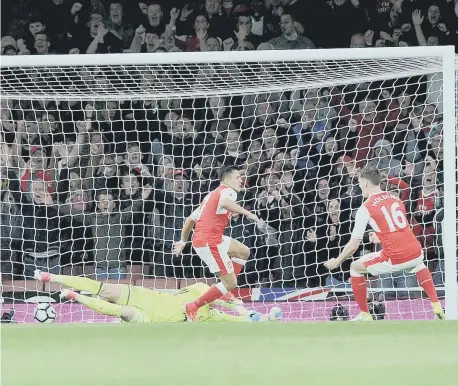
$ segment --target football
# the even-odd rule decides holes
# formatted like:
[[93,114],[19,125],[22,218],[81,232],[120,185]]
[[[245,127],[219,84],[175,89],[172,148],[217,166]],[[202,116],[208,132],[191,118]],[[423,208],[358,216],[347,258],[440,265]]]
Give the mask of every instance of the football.
[[56,312],[54,308],[51,304],[47,303],[39,303],[36,307],[34,311],[34,318],[37,323],[52,323],[55,321],[56,317]]

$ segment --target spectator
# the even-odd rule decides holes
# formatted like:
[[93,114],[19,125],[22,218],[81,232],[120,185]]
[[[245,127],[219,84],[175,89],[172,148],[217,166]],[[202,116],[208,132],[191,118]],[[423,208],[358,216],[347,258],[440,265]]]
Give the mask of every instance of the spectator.
[[201,45],[201,51],[204,51],[206,48],[206,51],[221,51],[222,49],[222,42],[220,38],[209,36],[205,41],[205,45]]
[[118,165],[114,157],[110,155],[105,155],[102,162],[97,170],[94,174],[94,189],[98,191],[104,189],[115,190],[119,188],[118,171]]
[[217,36],[224,40],[228,38],[232,35],[232,31],[230,19],[228,19],[222,11],[222,0],[205,0],[205,11],[208,16],[209,20],[210,31],[213,36]]
[[0,242],[1,254],[0,265],[2,274],[12,275],[14,272],[14,268],[13,263],[18,261],[20,251],[17,245],[22,235],[21,227],[22,225],[21,210],[11,190],[3,190],[2,186],[1,204],[0,209]]
[[36,37],[39,34],[45,33],[46,29],[46,26],[40,14],[34,13],[33,12],[28,21],[28,31],[23,34],[23,38],[18,40],[17,44],[18,48],[22,46],[22,50],[28,53],[32,52],[35,43]]
[[359,114],[349,121],[349,126],[348,139],[352,142],[349,142],[348,147],[353,147],[354,151],[353,152],[352,158],[356,160],[358,167],[363,167],[367,160],[367,155],[376,142],[382,139],[384,127],[379,118],[375,101],[369,98],[358,103]]
[[20,182],[20,186],[21,190],[25,195],[28,201],[32,202],[32,187],[33,181],[40,180],[46,182],[46,189],[51,194],[55,192],[55,188],[54,183],[55,179],[54,175],[55,171],[54,164],[54,157],[48,157],[47,149],[37,146],[30,147],[30,156],[29,161],[20,167],[21,174],[18,175]]
[[136,170],[129,170],[127,166],[120,170],[120,186],[121,190],[120,197],[120,207],[122,212],[132,211],[132,215],[131,222],[126,224],[124,233],[125,239],[124,244],[126,260],[132,263],[139,263],[150,260],[145,254],[144,239],[144,233],[145,213],[149,213],[154,210],[152,203],[149,199],[152,194],[154,182],[152,178],[141,178],[142,175]]
[[[53,0],[51,1],[41,2],[38,8],[37,6],[37,11],[46,17],[46,22],[47,28],[52,35],[57,37],[63,35],[66,30],[66,24],[70,18],[71,12],[75,12],[75,10],[81,10],[83,4],[79,3],[82,6],[80,7],[74,3],[69,3],[62,0]],[[70,4],[74,4],[71,7]]]
[[280,24],[282,35],[278,37],[272,39],[268,42],[273,45],[275,49],[281,50],[288,49],[308,49],[315,48],[315,46],[311,40],[303,36],[299,35],[295,28],[294,23],[295,20],[293,15],[285,13],[282,13],[280,20]]
[[142,24],[135,31],[133,40],[129,48],[131,52],[141,52],[152,53],[156,52],[163,42],[158,35],[153,33],[149,31],[146,31]]
[[350,48],[365,48],[367,43],[366,44],[366,40],[363,34],[359,33],[357,33],[352,35],[350,44]]
[[230,114],[230,107],[226,98],[214,97],[209,97],[207,103],[206,107],[205,124],[204,129],[209,142],[210,143],[219,142],[223,140],[223,137],[226,130],[231,130],[235,129],[235,125],[231,125]]
[[186,36],[176,37],[176,40],[181,41],[184,46],[184,51],[198,51],[200,50],[205,51],[209,50],[207,48],[206,42],[209,36],[208,34],[210,25],[207,16],[204,14],[197,14],[195,18],[194,25],[194,34],[190,36]]
[[22,234],[20,238],[22,242],[21,249],[23,253],[24,276],[29,277],[33,277],[34,271],[38,269],[54,273],[60,273],[60,236],[58,211],[53,198],[47,189],[45,180],[34,180],[31,185],[31,194],[32,198],[31,203],[22,203]]
[[33,53],[40,55],[45,55],[54,53],[55,52],[51,52],[50,48],[51,46],[51,42],[50,42],[47,34],[45,33],[39,33],[35,35],[34,44],[34,51]]
[[134,34],[134,27],[130,24],[125,24],[124,19],[125,18],[123,6],[121,2],[112,2],[109,7],[109,19],[107,25],[110,32],[120,40],[122,41],[122,48],[126,49],[130,47]]
[[59,193],[59,208],[61,235],[63,250],[61,257],[61,263],[63,266],[71,264],[72,268],[83,262],[86,258],[88,254],[88,250],[86,247],[86,230],[84,226],[84,216],[90,214],[92,209],[92,192],[76,172],[70,172],[68,168],[63,168],[59,177],[58,191]]
[[[87,29],[83,26],[76,28],[72,35],[73,40],[77,47],[79,53],[87,53],[90,45],[92,44],[91,51],[93,53],[97,50],[98,46],[99,40],[99,34],[105,33],[109,32],[104,28],[104,19],[100,13],[92,12],[89,17],[89,20],[87,24]],[[100,40],[102,40],[101,36]]]
[[255,140],[250,142],[248,152],[248,156],[245,162],[246,175],[248,180],[248,186],[259,186],[260,184],[259,179],[263,172],[267,166],[267,162],[264,155],[262,151],[262,144],[260,140]]
[[382,171],[387,171],[388,174],[395,177],[399,177],[401,174],[401,162],[397,159],[393,157],[392,152],[392,146],[390,141],[386,140],[378,140],[374,145],[372,153],[372,158],[368,162],[366,166],[376,168]]
[[147,7],[147,19],[148,23],[146,29],[152,33],[158,35],[156,36],[161,36],[165,31],[166,23],[163,17],[164,17],[163,11],[161,5],[156,2],[152,2]]
[[309,209],[316,215],[316,219],[317,223],[324,223],[325,220],[323,216],[326,214],[327,205],[327,201],[329,197],[331,189],[329,182],[329,178],[325,177],[321,177],[323,178],[318,179],[316,183],[316,196],[309,202],[313,202],[312,206]]
[[269,96],[261,94],[262,95],[254,95],[244,96],[242,102],[246,107],[243,112],[245,119],[243,124],[244,130],[244,137],[247,139],[256,139],[262,136],[263,127],[273,125],[277,122],[277,114],[276,114],[278,106],[274,101],[274,95]]
[[[327,217],[325,221],[316,228],[309,231],[307,235],[307,240],[315,244],[318,264],[331,258],[343,248],[350,238],[350,231],[351,223],[346,212],[342,206],[342,202],[337,198],[331,198],[327,203],[326,209],[327,213]],[[348,262],[340,267],[338,272],[332,272],[325,280],[325,286],[341,287],[345,287],[345,283],[349,278],[350,263]]]
[[[164,152],[167,155],[173,156],[174,163],[176,167],[183,168],[191,170],[195,163],[200,163],[200,157],[203,153],[204,143],[204,138],[195,131],[195,124],[190,118],[188,113],[184,113],[180,121],[176,120],[172,121],[169,129],[167,135],[163,135],[163,139],[165,143]],[[173,114],[178,117],[177,113],[172,113],[171,117]]]
[[184,221],[192,213],[192,197],[189,190],[190,184],[186,171],[181,169],[175,169],[171,178],[165,178],[164,191],[162,192],[157,191],[155,199],[156,205],[161,217],[161,228],[158,233],[159,237],[157,240],[154,262],[154,272],[155,276],[178,277],[184,277],[199,272],[198,268],[193,273],[192,269],[184,269],[184,267],[199,267],[202,265],[193,260],[187,249],[184,260],[179,265],[174,258],[172,252],[172,246],[174,241],[179,239]]
[[281,35],[282,31],[280,27],[280,17],[283,10],[281,6],[281,0],[264,0],[265,12],[265,16],[262,17],[263,25],[263,36],[267,39],[272,39]]
[[297,273],[294,267],[302,267],[306,264],[303,252],[303,227],[300,208],[300,199],[294,194],[288,193],[282,197],[279,203],[280,213],[279,235],[278,240],[279,245],[278,254],[273,273],[274,276],[282,286],[289,287],[294,286]]
[[[65,54],[80,54],[85,52],[92,39],[90,37],[87,33],[86,26],[89,10],[87,4],[75,2],[70,9],[66,8],[64,16],[59,20],[62,22],[61,31],[56,33],[59,38],[60,42],[55,49],[60,53]],[[95,30],[93,38],[97,33]]]
[[267,12],[263,0],[252,0],[251,3],[251,10],[250,14],[251,22],[252,26],[251,31],[253,35],[264,38],[264,34],[266,29],[264,23]]
[[[12,119],[12,115],[11,110],[7,109],[1,109],[1,119],[0,126],[2,133],[2,138],[6,143],[11,144],[16,140],[16,133],[15,135],[16,124],[14,120]],[[5,154],[7,153],[3,153],[1,154]]]
[[1,55],[15,55],[20,54],[16,40],[13,37],[9,36],[3,36],[1,40]]
[[425,167],[422,179],[422,185],[412,192],[413,204],[414,225],[413,230],[425,250],[427,260],[435,266],[436,251],[435,246],[435,238],[436,232],[433,221],[435,216],[436,201],[440,196],[437,184],[437,178],[436,171],[433,164],[429,164]]
[[[440,174],[443,170],[443,142],[442,129],[440,126],[436,131],[429,134],[428,141],[429,148],[431,149],[430,156],[436,161],[436,169]],[[443,179],[441,176],[440,180],[443,181]]]
[[[86,52],[87,54],[102,53],[118,53],[122,52],[123,43],[121,39],[118,37],[116,32],[109,31],[105,26],[105,23],[102,18],[98,15],[92,15],[91,18],[97,18],[92,25],[97,27],[91,27],[91,36],[94,38],[87,48]],[[93,29],[97,28],[97,32],[95,36],[93,36]]]
[[264,177],[262,178],[260,186],[264,188],[258,190],[255,204],[255,208],[258,215],[263,220],[271,227],[276,230],[278,230],[279,222],[279,204],[281,197],[279,189],[280,183],[280,176],[274,172],[268,171]]
[[218,166],[219,165],[215,156],[211,153],[206,152],[202,158],[201,164],[196,164],[193,169],[193,179],[192,183],[191,190],[194,193],[193,200],[194,205],[199,205],[207,194],[217,188],[219,184],[219,180],[217,172]]
[[276,136],[275,129],[272,127],[267,127],[263,133],[261,140],[262,138],[263,149],[265,152],[265,159],[268,160],[272,160],[274,155],[278,148],[280,144],[279,143],[278,137]]
[[329,136],[324,140],[318,142],[316,147],[317,153],[313,156],[311,160],[314,165],[316,170],[316,174],[318,177],[325,176],[331,176],[331,171],[333,166],[337,160],[340,154],[338,147],[338,143],[333,136]]
[[125,145],[124,122],[121,120],[119,108],[119,103],[116,101],[107,101],[95,105],[96,113],[97,111],[94,131],[102,133],[105,140],[108,146],[105,150],[109,152],[115,151],[119,153],[124,153],[125,149]]
[[426,20],[423,17],[420,10],[415,10],[412,14],[412,20],[414,25],[415,31],[419,45],[437,45],[442,44],[444,45],[453,43],[453,39],[448,26],[442,19],[441,10],[437,4],[431,4],[428,8],[428,12]]
[[241,142],[241,131],[237,130],[230,130],[225,133],[225,137],[224,142],[226,143],[226,147],[225,152],[218,157],[221,164],[230,165],[234,164],[237,165],[241,165],[245,162],[246,158],[246,154],[243,148],[243,144]]
[[96,207],[96,212],[84,216],[85,225],[91,228],[92,232],[94,248],[92,252],[94,256],[96,271],[96,275],[98,279],[113,279],[117,280],[126,278],[127,268],[125,249],[126,224],[132,224],[133,213],[139,213],[143,200],[139,200],[121,210],[117,197],[113,190],[107,189],[100,189],[95,197]]
[[253,25],[252,21],[252,17],[248,14],[240,14],[237,18],[236,26],[237,30],[235,32],[236,49],[256,49],[261,42],[261,37],[253,34],[252,29]]
[[428,141],[424,131],[421,126],[421,117],[419,117],[414,109],[410,115],[410,123],[399,122],[396,127],[393,142],[394,143],[393,154],[402,154],[406,162],[411,163],[414,167],[413,175],[421,175],[424,165],[423,161],[427,153],[427,145]]
[[369,17],[368,11],[362,6],[360,0],[333,0],[332,5],[329,10],[327,16],[328,22],[337,33],[332,36],[332,47],[346,48],[353,34],[358,33],[365,33],[368,29],[369,25],[368,21]]

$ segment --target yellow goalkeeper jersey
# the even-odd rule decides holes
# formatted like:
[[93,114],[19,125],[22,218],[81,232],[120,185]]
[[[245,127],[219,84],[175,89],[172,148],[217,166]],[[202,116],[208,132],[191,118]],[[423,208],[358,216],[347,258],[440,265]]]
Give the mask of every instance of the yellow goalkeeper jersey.
[[[162,293],[142,287],[134,286],[129,286],[126,305],[138,308],[144,315],[144,322],[148,323],[181,322],[185,321],[184,305],[195,300],[208,290],[208,286],[202,283],[197,283],[191,286],[187,287],[173,293]],[[210,318],[214,314],[207,304],[201,308],[198,313],[198,321],[204,321]]]

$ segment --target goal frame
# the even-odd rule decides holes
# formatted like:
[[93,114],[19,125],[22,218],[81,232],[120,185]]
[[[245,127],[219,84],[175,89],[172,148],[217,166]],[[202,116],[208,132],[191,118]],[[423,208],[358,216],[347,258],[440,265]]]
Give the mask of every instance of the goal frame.
[[[80,55],[9,56],[1,56],[0,61],[0,67],[23,67],[92,66],[153,65],[227,63],[281,62],[292,61],[360,60],[369,60],[374,59],[438,57],[442,58],[443,90],[443,128],[444,178],[444,206],[446,209],[444,215],[443,237],[445,273],[445,310],[447,319],[458,320],[457,253],[457,218],[456,214],[457,196],[456,192],[457,180],[457,170],[456,166],[458,150],[455,130],[457,117],[456,112],[456,99],[455,91],[458,81],[456,73],[454,46],[438,46],[433,47],[333,49],[266,51],[243,51],[192,53],[156,53],[114,54],[100,55],[96,54]],[[245,90],[239,87],[236,93],[243,93],[254,89]],[[41,95],[40,99],[48,99]],[[49,99],[56,99],[55,95]]]

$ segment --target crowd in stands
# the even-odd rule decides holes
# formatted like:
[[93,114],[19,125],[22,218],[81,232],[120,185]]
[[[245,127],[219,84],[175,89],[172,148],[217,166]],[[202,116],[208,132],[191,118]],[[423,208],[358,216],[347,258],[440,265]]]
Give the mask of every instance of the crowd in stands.
[[[223,97],[146,100],[1,100],[1,273],[6,276],[31,277],[36,267],[58,273],[64,267],[92,266],[100,279],[124,279],[131,266],[143,265],[143,274],[161,277],[201,277],[209,274],[188,245],[183,258],[172,256],[172,244],[179,239],[183,222],[207,193],[218,186],[218,170],[222,165],[237,164],[243,174],[246,188],[240,195],[239,200],[263,220],[260,224],[249,223],[243,218],[233,215],[227,234],[251,247],[251,257],[238,284],[313,287],[325,285],[346,286],[349,265],[329,274],[322,263],[337,255],[349,237],[356,209],[363,203],[358,184],[358,171],[367,164],[383,171],[385,188],[396,191],[406,204],[408,214],[438,284],[442,282],[443,260],[441,223],[443,216],[442,108],[438,99],[430,96],[427,77],[411,77],[406,79],[277,93]],[[122,1],[2,0],[2,55],[19,55],[240,50],[267,50],[455,44],[457,36],[458,1],[449,0],[329,0],[212,0]],[[379,285],[404,287],[417,286],[414,276],[381,277]],[[369,231],[358,254],[376,249]],[[108,84],[94,77],[86,82]]]
[[71,0],[4,0],[1,5],[2,15],[2,55],[111,53],[130,52],[152,52],[289,49],[368,47],[432,45],[456,44],[458,20],[458,2],[454,0],[220,0],[159,0],[155,1]]

